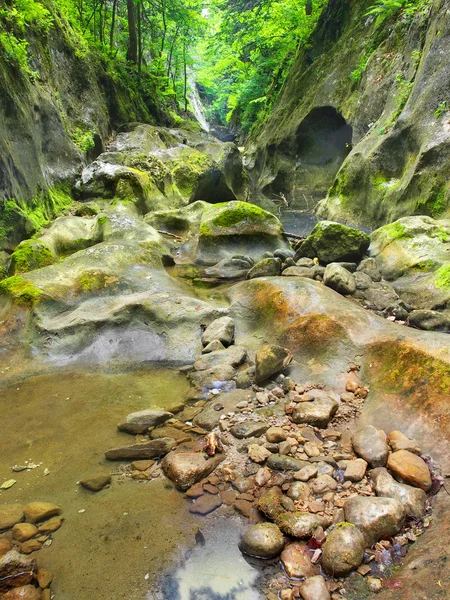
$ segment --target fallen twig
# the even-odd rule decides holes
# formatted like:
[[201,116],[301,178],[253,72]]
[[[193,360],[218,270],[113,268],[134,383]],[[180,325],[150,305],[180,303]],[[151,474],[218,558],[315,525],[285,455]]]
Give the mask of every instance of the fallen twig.
[[172,233],[160,230],[156,230],[158,231],[158,233],[166,235],[174,238],[178,241],[182,242],[183,240],[183,238],[182,237]]

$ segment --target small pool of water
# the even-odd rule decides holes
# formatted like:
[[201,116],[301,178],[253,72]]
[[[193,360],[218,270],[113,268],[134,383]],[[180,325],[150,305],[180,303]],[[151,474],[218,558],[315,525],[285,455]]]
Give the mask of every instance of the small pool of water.
[[216,518],[209,524],[208,528],[202,531],[204,542],[197,545],[179,567],[164,578],[158,590],[149,590],[146,600],[264,600],[265,596],[258,590],[260,575],[257,564],[253,565],[247,561],[237,547],[246,525],[237,517],[229,518]]

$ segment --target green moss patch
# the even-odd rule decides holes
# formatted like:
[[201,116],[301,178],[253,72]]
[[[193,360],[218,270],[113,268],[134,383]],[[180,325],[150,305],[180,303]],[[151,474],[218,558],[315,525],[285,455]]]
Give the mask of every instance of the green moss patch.
[[444,265],[438,269],[435,274],[435,286],[442,288],[450,288],[450,265]]
[[41,299],[42,291],[31,282],[24,279],[20,276],[16,275],[8,278],[0,282],[0,294],[7,295],[19,304],[27,304],[32,305],[36,303]]
[[15,274],[27,272],[36,269],[47,266],[54,263],[55,259],[53,254],[49,247],[43,242],[39,240],[26,240],[21,242],[12,255],[11,260],[12,269]]

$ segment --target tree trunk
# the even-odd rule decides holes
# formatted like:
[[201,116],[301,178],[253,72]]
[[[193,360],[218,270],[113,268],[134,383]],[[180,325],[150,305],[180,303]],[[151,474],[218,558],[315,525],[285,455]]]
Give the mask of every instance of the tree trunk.
[[187,113],[188,106],[187,89],[187,73],[186,52],[186,42],[184,42],[183,45],[183,51],[184,73],[184,112]]
[[110,52],[112,52],[113,45],[114,41],[115,23],[116,17],[117,1],[119,0],[113,0],[112,13],[111,19],[110,38]]
[[137,40],[136,17],[136,12],[134,0],[127,0],[127,9],[128,31],[129,36],[128,39],[128,46],[127,53],[126,57],[129,62],[136,64],[138,51]]

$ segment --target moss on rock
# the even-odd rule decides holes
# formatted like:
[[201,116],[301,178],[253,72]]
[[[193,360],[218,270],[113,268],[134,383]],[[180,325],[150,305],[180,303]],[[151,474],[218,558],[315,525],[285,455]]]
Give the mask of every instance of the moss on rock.
[[306,257],[313,258],[318,257],[321,262],[328,263],[339,261],[356,260],[360,258],[367,250],[370,243],[370,239],[368,235],[360,231],[341,224],[329,221],[322,221],[317,224],[311,233],[304,242],[297,253],[299,257]]
[[46,243],[41,240],[28,239],[20,243],[15,250],[11,257],[11,262],[10,271],[15,274],[18,274],[34,270],[51,264],[55,262],[55,258],[51,250]]
[[39,301],[42,295],[42,290],[36,287],[32,282],[25,279],[18,275],[15,275],[0,282],[0,293],[9,297],[19,304],[26,304],[33,305]]

